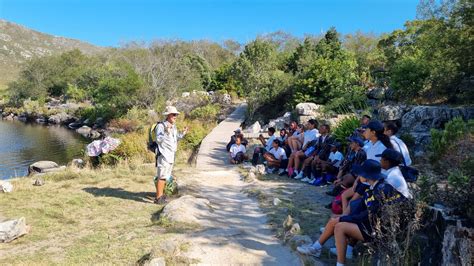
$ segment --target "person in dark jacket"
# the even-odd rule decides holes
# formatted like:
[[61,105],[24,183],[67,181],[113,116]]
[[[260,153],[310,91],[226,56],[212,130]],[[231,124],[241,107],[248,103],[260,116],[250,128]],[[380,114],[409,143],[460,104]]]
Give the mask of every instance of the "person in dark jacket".
[[[359,175],[361,182],[370,184],[370,187],[366,187],[362,200],[358,202],[360,206],[354,206],[350,214],[330,219],[326,225],[324,231],[316,242],[311,245],[297,247],[297,251],[303,254],[319,257],[323,245],[331,236],[336,235],[336,245],[338,256],[338,263],[344,263],[346,255],[347,241],[345,240],[349,237],[363,241],[370,241],[372,237],[372,229],[371,224],[373,224],[372,218],[376,219],[379,215],[380,207],[385,204],[403,199],[403,195],[399,193],[390,185],[383,181],[385,176],[381,172],[381,168],[380,163],[374,160],[367,160],[360,166],[356,165],[352,171]],[[346,235],[346,228],[351,228],[355,233],[352,235]],[[341,235],[341,232],[344,232],[345,239],[338,239],[337,234]]]

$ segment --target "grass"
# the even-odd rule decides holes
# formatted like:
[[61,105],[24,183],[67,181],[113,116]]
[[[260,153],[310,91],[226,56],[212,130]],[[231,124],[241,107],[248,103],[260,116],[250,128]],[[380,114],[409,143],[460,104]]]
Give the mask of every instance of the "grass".
[[[163,222],[156,222],[162,207],[146,202],[143,198],[154,193],[152,178],[154,171],[153,166],[131,166],[123,164],[112,168],[104,168],[95,170],[87,169],[80,170],[69,168],[64,172],[44,176],[45,186],[35,187],[31,178],[21,178],[12,180],[14,191],[8,194],[2,194],[0,198],[1,215],[10,218],[25,217],[27,224],[32,227],[28,234],[10,243],[0,245],[0,264],[135,264],[139,259],[177,234],[194,229],[190,226],[167,224],[163,226]],[[160,254],[169,262],[173,261],[173,254]]]

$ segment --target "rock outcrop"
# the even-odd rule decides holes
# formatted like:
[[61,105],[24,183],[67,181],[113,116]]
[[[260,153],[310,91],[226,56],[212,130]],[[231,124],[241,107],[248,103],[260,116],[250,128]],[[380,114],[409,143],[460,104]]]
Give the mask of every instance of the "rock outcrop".
[[9,220],[1,222],[0,223],[0,243],[7,243],[12,241],[28,233],[28,229],[26,225],[25,219],[26,218],[22,217],[21,218],[13,220]]
[[209,200],[202,198],[197,198],[188,194],[177,199],[172,201],[166,205],[162,212],[160,216],[170,220],[172,222],[203,225],[206,221],[206,217],[208,217],[210,213],[211,209]]
[[40,161],[34,163],[29,166],[28,171],[29,175],[38,174],[40,174],[65,170],[65,166],[60,166],[56,163],[52,161]]

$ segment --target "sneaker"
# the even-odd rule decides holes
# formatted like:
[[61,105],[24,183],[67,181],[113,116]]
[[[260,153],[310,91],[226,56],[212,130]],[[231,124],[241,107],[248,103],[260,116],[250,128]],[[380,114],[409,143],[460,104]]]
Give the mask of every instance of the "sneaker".
[[315,181],[315,178],[312,178],[308,180],[307,183],[311,184],[311,183]]
[[166,196],[162,196],[158,198],[155,198],[154,200],[154,204],[163,205],[167,203],[168,202],[166,198]]
[[297,251],[302,254],[307,255],[313,256],[317,258],[319,258],[321,254],[321,249],[317,249],[313,247],[310,245],[306,246],[301,246],[297,247]]
[[311,183],[311,185],[318,186],[323,186],[321,185],[326,184],[325,180],[321,177],[315,180],[315,181]]
[[[352,259],[353,257],[353,252],[351,250],[347,249],[346,252],[346,259]],[[337,256],[337,251],[336,247],[332,247],[334,248],[330,248],[330,253]]]
[[303,178],[303,173],[301,172],[297,174],[294,178],[295,179],[297,179],[298,180]]
[[304,177],[304,178],[299,181],[306,182],[307,182],[311,179],[307,177]]
[[272,174],[274,170],[274,168],[268,167],[267,168],[267,172],[268,174]]

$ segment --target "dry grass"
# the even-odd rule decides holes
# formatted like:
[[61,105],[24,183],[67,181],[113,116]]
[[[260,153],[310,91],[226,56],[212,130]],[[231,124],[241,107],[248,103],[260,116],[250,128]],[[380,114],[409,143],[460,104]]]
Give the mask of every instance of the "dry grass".
[[[147,202],[144,198],[149,195],[153,195],[153,181],[154,167],[149,165],[121,165],[114,168],[104,168],[95,170],[85,169],[81,170],[70,168],[64,172],[44,176],[46,184],[40,187],[35,187],[31,178],[12,179],[14,189],[12,193],[0,195],[1,212],[3,216],[11,218],[25,217],[31,229],[30,233],[10,243],[0,245],[0,264],[27,264],[31,265],[50,264],[133,264],[146,254],[175,236],[181,230],[170,230],[171,224],[164,228],[155,222],[163,207]],[[172,254],[162,254],[169,262],[173,262]]]

